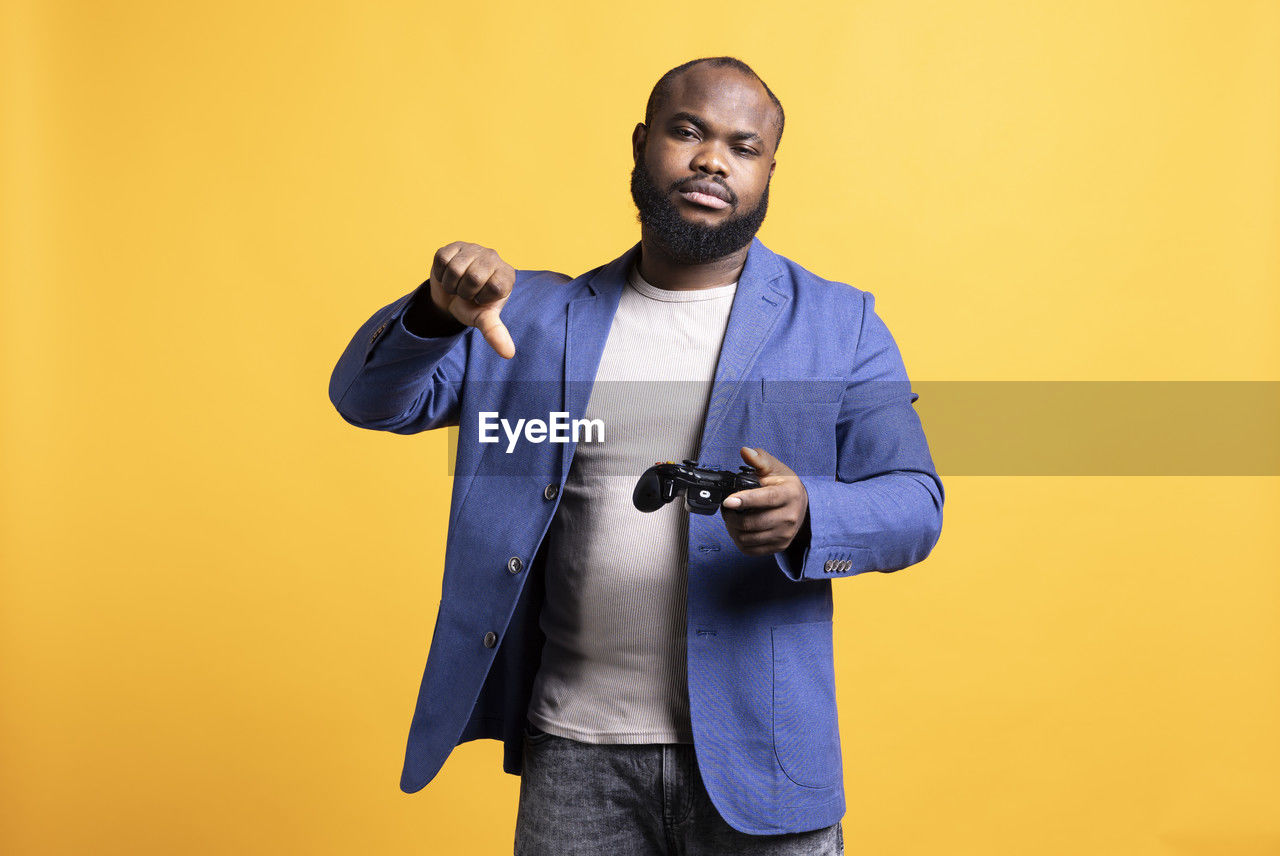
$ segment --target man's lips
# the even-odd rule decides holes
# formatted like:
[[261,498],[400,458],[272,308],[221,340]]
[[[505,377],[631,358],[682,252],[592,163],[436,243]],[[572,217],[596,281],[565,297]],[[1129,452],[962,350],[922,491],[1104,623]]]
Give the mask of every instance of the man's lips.
[[690,191],[680,191],[680,195],[687,200],[696,204],[706,207],[716,209],[723,209],[729,207],[729,203],[717,197],[702,193]]
[[706,180],[698,180],[682,185],[678,190],[679,196],[695,204],[712,209],[727,209],[731,204],[728,191],[715,182]]

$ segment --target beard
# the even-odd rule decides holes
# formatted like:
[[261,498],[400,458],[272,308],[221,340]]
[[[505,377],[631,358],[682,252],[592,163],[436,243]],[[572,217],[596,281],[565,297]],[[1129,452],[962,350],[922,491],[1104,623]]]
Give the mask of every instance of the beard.
[[642,157],[634,165],[631,175],[631,193],[638,211],[638,220],[661,249],[678,262],[684,264],[700,264],[724,257],[749,244],[765,219],[769,197],[768,182],[759,202],[753,209],[728,218],[718,225],[711,226],[689,221],[682,215],[669,196],[681,182],[674,184],[665,193],[658,188]]

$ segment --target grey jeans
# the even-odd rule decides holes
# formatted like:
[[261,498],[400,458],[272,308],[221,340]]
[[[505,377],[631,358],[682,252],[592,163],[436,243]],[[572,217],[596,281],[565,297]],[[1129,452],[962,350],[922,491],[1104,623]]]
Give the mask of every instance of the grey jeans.
[[515,856],[708,856],[727,853],[736,856],[844,856],[841,823],[810,832],[760,836],[746,834],[733,829],[721,817],[708,796],[698,770],[692,746],[680,744],[598,745],[569,740],[526,726],[515,840]]

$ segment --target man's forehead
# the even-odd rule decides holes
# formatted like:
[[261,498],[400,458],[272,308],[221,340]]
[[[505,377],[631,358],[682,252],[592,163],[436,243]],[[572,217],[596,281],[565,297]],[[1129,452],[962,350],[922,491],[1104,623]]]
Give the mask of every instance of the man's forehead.
[[738,129],[760,130],[773,119],[774,105],[761,84],[752,77],[730,67],[720,68],[699,64],[688,69],[673,79],[668,97],[660,110],[661,118],[680,112],[689,112],[719,123],[732,124]]

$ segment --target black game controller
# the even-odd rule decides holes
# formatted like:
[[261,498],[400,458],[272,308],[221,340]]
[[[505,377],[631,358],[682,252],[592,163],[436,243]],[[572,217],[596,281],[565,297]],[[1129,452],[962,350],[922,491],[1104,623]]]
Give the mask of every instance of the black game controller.
[[641,476],[633,492],[633,505],[642,512],[654,512],[683,492],[686,510],[706,515],[714,514],[729,495],[742,490],[761,487],[755,469],[749,466],[740,466],[738,472],[701,468],[694,461],[686,460],[679,464],[672,462],[658,462]]

